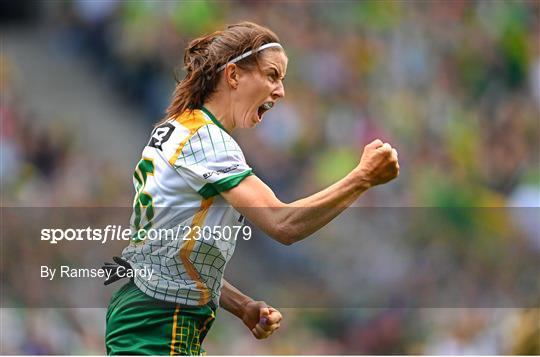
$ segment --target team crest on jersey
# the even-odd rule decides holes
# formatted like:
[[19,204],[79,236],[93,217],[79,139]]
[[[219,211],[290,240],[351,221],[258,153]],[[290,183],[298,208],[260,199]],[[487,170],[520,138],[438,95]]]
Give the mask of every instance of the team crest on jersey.
[[155,128],[153,132],[148,146],[156,148],[162,151],[162,146],[170,137],[175,128],[173,124],[169,123],[165,123]]

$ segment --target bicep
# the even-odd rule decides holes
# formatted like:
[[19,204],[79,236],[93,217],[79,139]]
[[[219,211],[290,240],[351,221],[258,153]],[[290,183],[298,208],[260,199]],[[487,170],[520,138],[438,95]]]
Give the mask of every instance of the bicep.
[[279,240],[276,236],[280,233],[277,228],[280,221],[279,214],[283,212],[280,208],[287,206],[277,198],[274,193],[264,182],[254,175],[251,175],[243,180],[235,187],[227,191],[221,193],[222,197],[226,200],[250,221],[267,234]]
[[234,207],[239,210],[243,208],[278,208],[286,205],[278,199],[270,188],[264,182],[254,175],[250,175],[244,179],[235,187],[229,190],[222,192],[221,195]]

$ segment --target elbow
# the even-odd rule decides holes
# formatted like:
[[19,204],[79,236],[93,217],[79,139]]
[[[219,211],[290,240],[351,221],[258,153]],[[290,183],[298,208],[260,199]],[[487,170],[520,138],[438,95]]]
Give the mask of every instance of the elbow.
[[298,241],[302,239],[301,238],[290,225],[280,223],[275,225],[273,230],[271,234],[271,237],[280,243],[284,245],[289,246]]
[[296,242],[298,240],[296,240],[291,237],[285,236],[278,240],[280,243],[286,246],[289,246]]

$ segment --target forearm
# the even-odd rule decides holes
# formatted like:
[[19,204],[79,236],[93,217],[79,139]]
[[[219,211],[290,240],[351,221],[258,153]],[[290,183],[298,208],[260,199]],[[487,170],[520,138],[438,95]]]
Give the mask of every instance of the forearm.
[[379,140],[375,140],[366,146],[359,164],[355,169],[344,178],[327,188],[313,195],[289,204],[284,203],[278,199],[269,187],[255,176],[246,177],[239,186],[221,193],[224,198],[259,228],[271,237],[284,244],[292,244],[307,237],[328,223],[354,202],[364,192],[373,186],[385,183],[395,178],[399,172],[399,167],[397,159],[397,151],[388,144]]
[[284,203],[277,198],[269,187],[256,177],[252,176],[245,179],[243,185],[227,192],[222,193],[228,201],[254,224],[271,237],[284,244],[288,245],[304,239],[328,223],[348,207],[365,191],[371,186],[368,181],[363,179],[362,174],[355,170],[339,181],[325,189],[315,194],[289,204]]
[[223,279],[223,285],[221,289],[220,302],[220,306],[234,315],[241,319],[244,313],[244,308],[248,303],[254,301],[252,299],[241,292],[227,281]]
[[288,243],[293,243],[303,239],[312,234],[327,224],[358,199],[361,194],[371,186],[366,182],[358,179],[358,175],[351,173],[339,181],[325,189],[312,195],[289,204],[282,208],[278,219],[286,237],[288,238]]

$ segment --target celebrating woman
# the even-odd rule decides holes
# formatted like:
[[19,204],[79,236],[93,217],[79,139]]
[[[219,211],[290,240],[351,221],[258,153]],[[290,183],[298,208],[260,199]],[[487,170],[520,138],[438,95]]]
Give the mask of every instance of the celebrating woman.
[[[223,279],[224,269],[234,250],[235,239],[222,239],[227,228],[242,226],[244,216],[269,236],[287,246],[307,237],[325,225],[356,200],[367,189],[395,178],[399,171],[397,152],[387,143],[376,140],[366,146],[358,166],[342,179],[324,190],[292,203],[284,203],[277,198],[269,187],[256,176],[246,162],[242,150],[230,135],[236,128],[254,128],[285,94],[283,80],[286,74],[288,58],[277,36],[268,29],[253,23],[243,22],[191,41],[185,50],[184,59],[186,77],[178,83],[165,118],[157,124],[136,168],[133,181],[136,189],[132,227],[136,234],[117,262],[129,269],[153,269],[151,280],[136,276],[113,296],[107,314],[106,346],[108,354],[200,354],[202,342],[212,323],[218,306],[238,316],[258,339],[266,338],[279,328],[282,315],[262,301],[255,301],[243,294]],[[185,234],[180,239],[148,239],[150,229],[168,229],[181,226]],[[199,239],[201,230],[208,226],[215,239]]]

